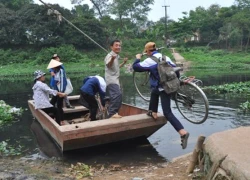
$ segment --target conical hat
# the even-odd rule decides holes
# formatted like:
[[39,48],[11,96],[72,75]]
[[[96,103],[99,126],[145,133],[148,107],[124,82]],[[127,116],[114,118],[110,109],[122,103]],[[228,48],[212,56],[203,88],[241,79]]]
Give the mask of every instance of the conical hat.
[[52,59],[51,60],[47,68],[47,69],[51,69],[52,68],[57,67],[63,64],[63,63],[60,62],[56,60]]

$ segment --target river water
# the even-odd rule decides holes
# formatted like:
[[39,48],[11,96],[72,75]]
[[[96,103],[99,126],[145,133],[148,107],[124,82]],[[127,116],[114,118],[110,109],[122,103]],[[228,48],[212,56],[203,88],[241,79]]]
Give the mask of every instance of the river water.
[[[74,151],[68,152],[62,155],[52,140],[43,130],[39,124],[32,116],[28,108],[27,101],[32,98],[32,93],[31,88],[34,82],[30,81],[0,81],[0,99],[13,106],[22,107],[26,109],[22,116],[12,125],[0,129],[0,141],[4,141],[8,140],[8,143],[14,146],[21,144],[23,148],[22,156],[48,158],[53,156],[60,157],[68,162],[77,162],[81,161],[88,164],[103,163],[126,163],[130,165],[139,163],[160,162],[164,162],[173,158],[193,151],[198,136],[203,135],[208,136],[214,133],[242,126],[250,126],[250,114],[245,114],[238,110],[240,102],[246,102],[246,97],[236,96],[207,94],[210,106],[208,119],[205,123],[198,125],[193,124],[185,120],[178,111],[175,106],[174,102],[172,102],[172,108],[174,113],[183,124],[186,129],[190,132],[190,136],[187,149],[182,150],[180,144],[180,138],[178,134],[170,124],[167,124],[160,129],[146,140],[139,139],[116,143]],[[139,107],[148,108],[148,103],[141,99],[136,92],[132,82],[132,77],[128,75],[121,78],[123,89],[123,102],[134,105]],[[248,76],[242,75],[232,76],[237,79],[231,79],[228,75],[225,77],[211,78],[203,79],[204,85],[208,85],[228,83],[231,81],[236,82],[238,77],[242,81],[250,80]],[[78,94],[78,90],[81,85],[83,78],[73,78],[72,81],[73,86],[75,87],[74,94]],[[159,109],[160,113],[163,110]]]

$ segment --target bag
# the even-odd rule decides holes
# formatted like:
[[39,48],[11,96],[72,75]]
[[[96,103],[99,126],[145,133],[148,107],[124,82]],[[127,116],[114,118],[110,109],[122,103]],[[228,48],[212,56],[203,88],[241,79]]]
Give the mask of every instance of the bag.
[[163,60],[158,59],[154,56],[150,56],[151,59],[155,61],[158,65],[157,67],[159,76],[159,83],[167,94],[170,94],[175,92],[179,89],[180,85],[180,82],[172,66],[168,64],[167,60],[166,62],[166,58],[163,54],[162,59]]
[[[73,92],[73,87],[69,78],[67,78],[66,82],[67,80],[67,84],[64,92],[65,93],[68,95]],[[57,84],[58,89],[60,89],[60,84],[61,83]]]
[[67,85],[65,91],[63,92],[67,94],[67,95],[73,92],[73,87],[69,78],[67,78]]

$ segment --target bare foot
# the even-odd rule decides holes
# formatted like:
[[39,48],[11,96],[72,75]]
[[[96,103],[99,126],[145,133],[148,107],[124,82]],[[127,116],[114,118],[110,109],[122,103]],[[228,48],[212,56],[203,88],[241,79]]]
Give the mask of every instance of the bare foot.
[[112,116],[109,118],[122,118],[122,116],[117,113]]

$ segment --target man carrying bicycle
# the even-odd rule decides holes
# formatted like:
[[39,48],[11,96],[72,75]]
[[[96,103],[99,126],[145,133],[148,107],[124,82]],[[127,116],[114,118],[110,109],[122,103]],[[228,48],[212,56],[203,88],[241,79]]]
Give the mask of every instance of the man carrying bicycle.
[[[159,83],[160,81],[159,75],[157,67],[158,65],[156,61],[151,58],[153,56],[160,60],[162,60],[163,55],[157,51],[156,44],[153,42],[148,42],[145,46],[144,52],[145,52],[148,57],[143,61],[141,63],[142,54],[138,54],[137,53],[135,62],[133,63],[133,67],[134,71],[139,72],[143,72],[147,71],[150,72],[150,76],[151,94],[149,108],[147,115],[151,116],[153,119],[157,120],[158,105],[159,101],[159,97],[161,98],[161,102],[163,111],[163,113],[166,118],[180,135],[181,137],[181,145],[184,150],[187,146],[187,145],[189,134],[184,128],[180,121],[176,118],[172,112],[171,107],[171,95],[166,93]],[[173,62],[167,60],[171,58],[166,58],[166,60],[170,65],[175,66]]]

